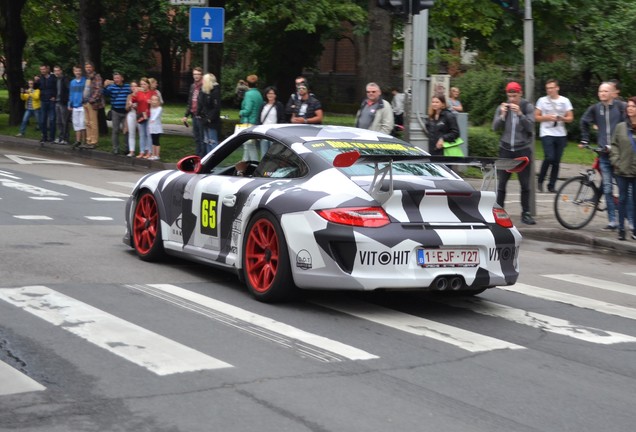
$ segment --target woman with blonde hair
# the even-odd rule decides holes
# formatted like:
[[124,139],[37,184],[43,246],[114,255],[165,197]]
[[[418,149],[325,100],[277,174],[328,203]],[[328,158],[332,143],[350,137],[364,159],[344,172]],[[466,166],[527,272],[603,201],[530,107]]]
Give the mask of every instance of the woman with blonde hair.
[[220,87],[214,74],[208,73],[202,77],[202,86],[198,96],[197,105],[197,115],[200,119],[204,134],[205,153],[209,153],[218,143],[218,131],[221,125],[220,114]]

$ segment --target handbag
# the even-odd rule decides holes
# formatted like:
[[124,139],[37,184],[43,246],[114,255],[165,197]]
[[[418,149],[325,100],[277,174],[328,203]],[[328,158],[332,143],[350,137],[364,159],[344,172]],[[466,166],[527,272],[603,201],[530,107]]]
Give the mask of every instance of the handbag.
[[443,142],[443,155],[453,157],[464,157],[463,150],[462,152],[461,146],[464,142],[462,138],[458,138],[453,142]]

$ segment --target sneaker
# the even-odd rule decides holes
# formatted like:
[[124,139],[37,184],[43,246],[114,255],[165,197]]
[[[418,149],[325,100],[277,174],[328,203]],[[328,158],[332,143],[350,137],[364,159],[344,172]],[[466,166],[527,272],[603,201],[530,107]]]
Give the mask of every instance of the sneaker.
[[81,146],[81,142],[79,141],[77,141],[73,144],[73,148],[76,148]]
[[625,230],[623,229],[619,229],[618,238],[618,240],[622,241],[626,240]]
[[617,227],[616,225],[609,224],[603,228],[602,227],[602,231],[614,231],[618,228]]
[[529,212],[523,212],[521,216],[521,221],[525,224],[529,225],[533,225],[537,223],[536,222],[533,218]]
[[556,193],[556,191],[555,187],[551,186],[548,186],[548,192],[552,193]]
[[22,137],[25,135],[21,133],[19,133],[14,136],[18,137]]
[[538,186],[538,191],[540,192],[544,192],[543,183],[540,183],[539,181]]
[[636,232],[634,232],[631,236],[631,238],[632,240],[636,240]]
[[133,152],[131,152],[126,155],[126,156],[131,158],[135,156],[135,153]]
[[60,142],[59,138],[57,138],[52,142],[55,144],[60,144]]

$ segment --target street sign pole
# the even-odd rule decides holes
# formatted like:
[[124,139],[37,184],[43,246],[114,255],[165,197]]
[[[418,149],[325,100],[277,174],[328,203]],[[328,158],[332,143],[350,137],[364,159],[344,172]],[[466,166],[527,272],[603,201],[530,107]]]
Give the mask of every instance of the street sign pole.
[[[208,60],[209,54],[209,44],[204,42],[203,47],[203,70],[204,74],[209,72],[209,67],[208,69],[209,63],[209,58]],[[209,0],[206,0],[206,7],[209,7]]]

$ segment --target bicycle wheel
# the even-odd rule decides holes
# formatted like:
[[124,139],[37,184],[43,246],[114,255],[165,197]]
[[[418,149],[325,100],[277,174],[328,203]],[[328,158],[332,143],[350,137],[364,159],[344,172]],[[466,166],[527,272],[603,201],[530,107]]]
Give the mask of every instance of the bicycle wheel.
[[566,228],[571,229],[580,229],[587,225],[592,219],[597,211],[600,195],[597,186],[589,181],[586,176],[577,176],[569,179],[561,185],[557,192],[554,203],[554,209],[555,215],[559,223]]

